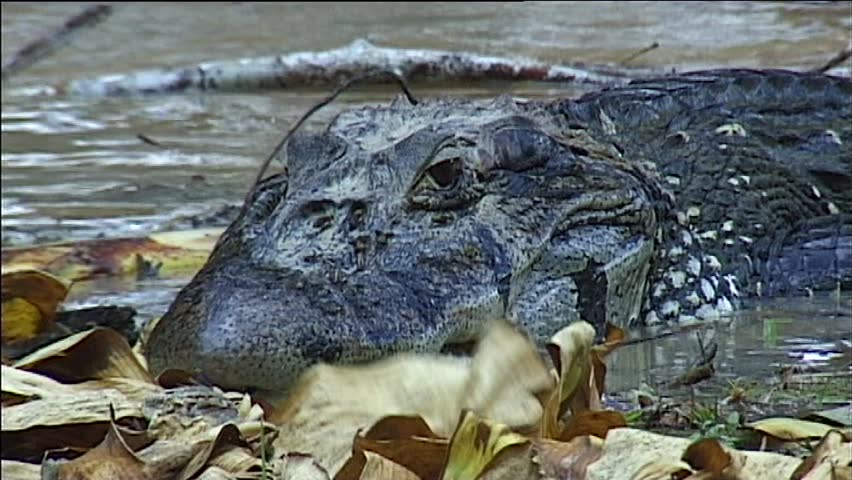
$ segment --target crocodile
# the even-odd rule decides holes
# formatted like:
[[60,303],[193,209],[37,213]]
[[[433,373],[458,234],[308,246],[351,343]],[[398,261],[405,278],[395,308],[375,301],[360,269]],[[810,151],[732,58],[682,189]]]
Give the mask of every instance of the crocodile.
[[490,318],[507,318],[539,345],[567,323],[586,319],[600,330],[608,322],[621,326],[711,320],[738,308],[744,299],[758,295],[798,294],[817,289],[849,288],[852,276],[852,83],[849,79],[792,71],[728,69],[665,75],[587,94],[579,98],[530,101],[507,96],[479,100],[439,98],[413,104],[403,96],[384,106],[353,108],[338,114],[324,130],[295,135],[280,155],[287,169],[258,183],[198,274],[184,287],[150,334],[146,352],[153,374],[172,367],[196,373],[218,385],[237,389],[286,391],[313,363],[361,363],[401,352],[440,352],[476,340]]

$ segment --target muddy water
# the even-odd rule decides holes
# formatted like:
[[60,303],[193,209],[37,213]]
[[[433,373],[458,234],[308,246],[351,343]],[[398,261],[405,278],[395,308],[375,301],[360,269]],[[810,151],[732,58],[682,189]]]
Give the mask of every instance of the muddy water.
[[[231,2],[212,5],[171,3],[114,5],[114,14],[101,24],[75,36],[71,45],[2,85],[2,237],[4,246],[103,236],[138,235],[175,226],[176,219],[215,211],[223,205],[239,203],[261,160],[279,140],[284,129],[326,92],[285,92],[254,94],[194,94],[137,98],[97,99],[28,96],[29,87],[131,70],[182,65],[214,60],[336,48],[363,36],[382,46],[471,50],[489,54],[530,56],[550,61],[616,62],[654,41],[661,47],[633,61],[635,65],[683,70],[721,66],[809,68],[822,64],[849,42],[852,8],[849,2],[561,3],[273,4]],[[723,375],[762,375],[779,365],[802,357],[825,362],[838,341],[849,340],[849,300],[825,299],[750,307],[718,332]],[[99,303],[128,304],[137,307],[144,319],[161,314],[186,279],[156,280],[111,279],[76,288],[71,306]],[[639,379],[650,381],[684,368],[696,354],[682,337],[672,337],[627,349],[611,371],[612,385],[630,389]],[[15,50],[83,7],[76,3],[2,3],[2,55],[4,63]],[[418,89],[418,95],[488,96],[508,92],[534,98],[579,94],[571,85],[479,85]],[[318,126],[345,107],[386,102],[394,93],[376,88],[351,92],[315,116],[309,126]],[[159,141],[165,148],[157,148],[140,142],[138,133]]]

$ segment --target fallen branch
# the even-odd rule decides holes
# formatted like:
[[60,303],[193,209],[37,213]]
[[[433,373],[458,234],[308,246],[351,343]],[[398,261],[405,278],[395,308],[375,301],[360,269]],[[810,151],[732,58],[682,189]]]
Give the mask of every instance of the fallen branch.
[[11,60],[2,66],[2,78],[5,79],[52,53],[69,42],[72,34],[83,28],[95,25],[105,19],[112,12],[112,7],[105,5],[96,5],[86,8],[81,12],[66,20],[60,28],[28,44],[13,55]]
[[301,52],[278,56],[236,60],[217,63],[207,63],[170,70],[153,70],[74,81],[54,89],[60,93],[102,96],[178,92],[190,90],[219,90],[224,91],[268,89],[282,89],[336,85],[355,77],[368,77],[373,83],[386,83],[390,78],[384,72],[394,72],[407,81],[428,80],[515,80],[553,82],[578,82],[605,85],[622,84],[651,72],[604,66],[556,65],[534,60],[487,56],[474,53],[433,50],[382,48],[374,45],[365,40],[357,40],[343,48],[320,52]]

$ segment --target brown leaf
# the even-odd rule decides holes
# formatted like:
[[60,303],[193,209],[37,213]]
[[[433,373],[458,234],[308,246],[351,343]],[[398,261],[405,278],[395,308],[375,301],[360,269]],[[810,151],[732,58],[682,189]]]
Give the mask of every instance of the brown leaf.
[[422,418],[418,416],[408,416],[395,415],[382,418],[371,427],[364,436],[364,438],[375,440],[389,440],[406,438],[411,437],[436,438],[441,438],[433,432]]
[[379,455],[369,451],[365,451],[366,463],[359,478],[361,480],[420,480],[421,478],[410,470]]
[[2,342],[14,342],[31,339],[45,331],[53,320],[58,306],[65,298],[68,292],[68,285],[63,281],[45,272],[34,270],[20,270],[2,274],[2,294],[0,298],[2,302]]
[[592,435],[604,440],[609,429],[624,427],[628,426],[623,414],[614,410],[598,411],[587,410],[571,417],[558,439],[564,442],[569,441],[576,437],[582,437],[588,435]]
[[562,442],[545,439],[533,439],[533,460],[540,468],[541,474],[546,478],[569,479],[585,479],[588,466],[598,460],[601,456],[604,442],[598,438],[590,436],[575,437],[567,442]]
[[446,459],[449,440],[436,437],[419,417],[394,416],[382,419],[368,431],[365,436],[356,435],[352,448],[352,455],[337,473],[334,480],[353,480],[361,478],[367,461],[366,452],[372,452],[406,468],[421,478],[437,478],[443,469]]
[[15,363],[14,367],[43,374],[64,383],[74,383],[89,380],[105,379],[114,377],[132,379],[154,384],[152,377],[141,364],[123,336],[108,328],[96,328],[73,335],[49,345],[27,356]]
[[235,425],[231,424],[227,424],[222,427],[214,439],[206,444],[187,464],[182,471],[177,477],[178,480],[186,480],[191,478],[198,474],[202,469],[210,464],[211,459],[215,458],[235,446],[242,447],[248,446]]
[[43,465],[43,474],[48,478],[55,478],[58,480],[97,479],[111,480],[117,478],[136,480],[155,480],[154,474],[141,459],[136,456],[123,438],[116,425],[110,421],[105,438],[98,446],[76,459],[66,462],[46,461]]
[[184,441],[158,440],[145,448],[136,452],[136,455],[146,463],[152,472],[157,472],[156,478],[170,479],[174,479],[196,453],[207,445],[201,442],[191,443]]
[[68,447],[82,449],[92,448],[104,438],[110,417],[110,407],[114,406],[116,418],[129,420],[143,418],[140,402],[129,401],[125,395],[111,388],[102,390],[81,390],[68,394],[59,394],[4,408],[0,420],[2,424],[2,432],[0,436],[3,445],[4,457],[28,461],[38,461],[46,450]]
[[[790,480],[808,480],[841,478],[846,479],[852,478],[852,442],[846,442],[842,433],[836,430],[832,430],[825,435],[809,457],[803,461],[790,477]],[[837,475],[832,478],[832,474]]]
[[732,461],[731,457],[724,449],[718,440],[708,438],[699,440],[691,444],[686,450],[681,459],[688,464],[695,470],[716,474],[720,474],[731,465]]
[[143,268],[154,266],[161,277],[192,274],[204,264],[223,230],[218,228],[151,234],[146,238],[127,238],[99,239],[40,246],[3,249],[3,269],[38,269],[69,280],[80,280],[102,275],[136,274]]
[[[688,439],[667,436],[630,428],[616,428],[608,432],[601,458],[587,467],[587,472],[589,480],[632,480],[669,479],[671,473],[691,471],[690,466],[679,459],[691,443]],[[731,455],[733,471],[743,479],[788,478],[798,465],[800,461],[793,457],[767,452],[739,452],[725,449]]]

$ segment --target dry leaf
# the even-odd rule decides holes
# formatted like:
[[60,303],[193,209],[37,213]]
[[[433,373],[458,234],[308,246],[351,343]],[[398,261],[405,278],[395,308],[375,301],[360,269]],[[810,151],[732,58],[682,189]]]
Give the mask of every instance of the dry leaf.
[[689,446],[681,459],[690,465],[694,470],[721,475],[732,463],[731,455],[727,453],[718,440],[707,438],[696,441]]
[[280,460],[280,473],[277,478],[281,480],[330,480],[330,477],[325,469],[316,462],[311,456],[297,453],[292,453],[283,456]]
[[745,425],[761,433],[774,437],[783,441],[794,441],[823,438],[834,427],[821,423],[813,422],[791,418],[779,417],[774,418],[769,418],[750,423]]
[[3,459],[5,460],[0,461],[0,478],[6,479],[25,480],[42,480],[41,470],[41,466],[42,465]]
[[84,381],[117,377],[137,380],[153,384],[153,379],[132,351],[125,338],[113,330],[106,328],[97,328],[78,333],[44,347],[16,362],[14,367],[43,374],[64,383],[72,383]]
[[[368,364],[343,366],[317,365],[306,372],[286,400],[275,408],[269,416],[270,421],[280,426],[280,434],[274,445],[280,450],[310,453],[331,472],[336,472],[351,453],[352,439],[358,430],[367,428],[387,415],[420,415],[436,434],[446,437],[452,434],[462,408],[487,412],[492,420],[518,427],[526,427],[536,422],[541,408],[537,395],[553,384],[531,342],[511,327],[498,323],[486,333],[472,359],[425,354],[403,354]],[[508,374],[507,362],[501,356],[511,360],[513,368],[527,375],[522,381]]]
[[572,416],[558,438],[561,441],[566,442],[576,437],[580,437],[588,435],[592,435],[605,440],[607,433],[610,429],[624,427],[628,426],[623,414],[614,410],[598,411],[587,410],[577,415]]
[[144,462],[134,454],[123,438],[116,425],[110,421],[105,438],[97,447],[77,458],[68,462],[44,461],[42,474],[47,478],[55,478],[59,480],[74,480],[78,479],[107,480],[118,478],[134,480],[154,480],[158,478],[155,472],[148,468]]
[[202,267],[224,229],[212,228],[153,234],[146,238],[125,238],[88,240],[70,243],[3,249],[3,270],[38,269],[69,280],[82,280],[98,275],[137,274],[141,269],[154,268],[161,277],[192,274]]
[[218,467],[213,466],[205,469],[202,474],[197,477],[197,480],[236,480],[236,477],[231,474],[226,470]]
[[359,480],[420,480],[420,478],[412,472],[404,467],[370,451],[365,451],[366,461]]
[[4,407],[9,405],[21,403],[33,398],[42,398],[58,394],[68,394],[72,389],[52,379],[45,376],[3,365],[0,368],[2,375],[2,404]]
[[[836,430],[832,430],[826,434],[808,458],[803,461],[790,477],[791,480],[844,479],[852,479],[852,442],[845,441],[843,434]],[[832,474],[837,475],[832,478]]]
[[545,439],[532,439],[534,453],[533,460],[539,467],[540,471],[544,478],[567,479],[585,479],[588,466],[598,460],[602,454],[603,440],[590,436],[575,437],[567,442],[561,442]]
[[441,480],[464,480],[478,478],[504,449],[514,446],[527,444],[529,440],[525,437],[511,431],[508,426],[494,423],[480,418],[470,411],[464,411],[461,416],[459,424],[450,441],[447,463]]
[[[587,468],[587,479],[592,480],[632,480],[639,479],[648,480],[653,478],[668,479],[663,472],[677,472],[684,469],[690,470],[689,465],[680,460],[691,442],[686,438],[671,437],[641,430],[626,428],[616,428],[608,432],[601,458]],[[743,479],[788,478],[800,462],[798,458],[767,452],[745,452],[726,450],[731,455],[734,466]]]
[[570,405],[574,415],[593,406],[592,398],[599,395],[592,390],[590,383],[592,381],[590,355],[595,335],[594,328],[587,322],[581,321],[573,323],[553,336],[547,347],[559,376],[558,384],[545,405],[540,428],[540,436],[544,438],[559,438],[562,430],[559,420]]
[[46,450],[68,447],[86,449],[94,447],[105,435],[110,417],[110,406],[114,406],[117,418],[142,418],[141,403],[129,401],[123,394],[115,390],[105,389],[94,391],[83,390],[66,395],[55,395],[4,408],[0,420],[2,424],[2,440],[4,457],[28,461],[38,461]]
[[211,460],[235,446],[242,447],[247,447],[247,443],[245,442],[236,426],[232,424],[228,424],[220,428],[215,438],[211,441],[206,442],[202,449],[198,451],[186,465],[183,470],[177,477],[178,480],[186,480],[192,478],[208,465]]
[[362,477],[367,460],[366,453],[372,452],[390,461],[405,467],[419,478],[437,478],[441,473],[445,465],[449,443],[447,439],[437,437],[420,417],[393,416],[384,418],[375,424],[365,435],[356,437],[352,446],[352,455],[335,476],[335,480],[356,480]]
[[[593,346],[591,352],[591,358],[593,377],[592,379],[597,395],[602,395],[605,391],[605,380],[607,369],[605,361],[606,357],[622,344],[626,340],[627,336],[626,332],[621,328],[607,322],[607,331],[604,343]],[[594,405],[589,406],[593,409],[600,409],[599,401]],[[594,401],[589,403],[595,403]]]
[[169,440],[158,440],[143,449],[136,452],[136,455],[146,463],[152,471],[158,472],[160,478],[174,479],[196,453],[206,445],[200,442],[194,443],[190,443],[183,441],[178,442]]
[[2,274],[2,342],[15,342],[34,338],[47,329],[50,324],[54,319],[58,305],[64,300],[68,292],[68,285],[63,281],[45,272],[34,270],[21,270]]

